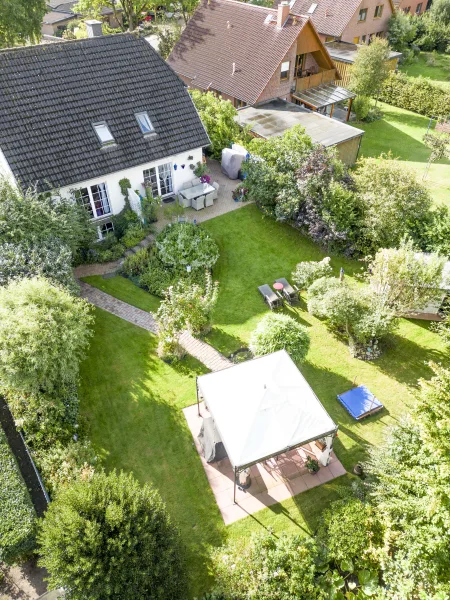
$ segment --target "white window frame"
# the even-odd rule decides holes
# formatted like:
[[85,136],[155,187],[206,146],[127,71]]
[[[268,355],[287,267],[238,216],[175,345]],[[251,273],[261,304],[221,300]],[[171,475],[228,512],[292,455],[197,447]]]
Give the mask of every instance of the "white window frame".
[[[94,184],[82,186],[76,190],[80,192],[85,189],[87,190],[90,203],[90,214],[92,214],[91,218],[92,222],[112,214],[110,196],[106,182],[100,182]],[[97,215],[97,210],[95,206],[95,202],[92,190],[92,187],[97,186],[101,186],[104,185],[104,190],[106,194],[106,198],[109,210],[109,212],[105,212],[101,215]],[[82,198],[86,198],[85,194]],[[76,195],[74,200],[77,200]],[[85,206],[87,204],[82,204]]]
[[[367,19],[368,9],[366,8],[361,8],[358,15],[358,22],[365,22]],[[361,18],[361,13],[365,14],[364,15],[364,19]]]
[[[142,134],[146,136],[153,134],[155,131],[155,129],[151,120],[147,112],[145,111],[141,111],[143,112],[136,113],[135,116],[136,119]],[[142,125],[141,118],[142,118],[148,123],[149,129],[148,131],[144,131]]]
[[[284,61],[281,63],[280,72],[280,81],[285,81],[289,80],[290,76],[290,61],[288,60],[289,61]],[[287,76],[283,77],[283,73],[287,73]],[[285,67],[284,69],[282,68]]]
[[[156,181],[151,181],[152,185],[152,196],[155,192],[153,188],[156,183],[157,190],[157,196],[166,197],[174,194],[173,175],[173,165],[171,161],[167,163],[162,163],[158,165],[151,166],[143,171],[144,183],[147,184],[150,180],[151,176],[149,172],[153,169],[155,170]],[[171,191],[164,194],[161,193],[161,178],[160,169],[167,166],[168,164],[170,170],[169,174],[171,187]]]
[[[101,121],[92,124],[95,132],[102,146],[107,146],[112,145],[116,143],[113,135],[109,127],[105,121]],[[105,130],[110,137],[107,139],[103,139],[99,132],[99,129]]]
[[[107,221],[104,223],[99,223],[98,228],[98,232],[99,238],[100,240],[104,239],[107,234],[108,236],[108,233],[113,233],[114,231],[114,225],[112,221]],[[105,233],[102,232],[102,228],[108,226],[106,225],[110,225],[111,227],[110,231],[108,231]]]

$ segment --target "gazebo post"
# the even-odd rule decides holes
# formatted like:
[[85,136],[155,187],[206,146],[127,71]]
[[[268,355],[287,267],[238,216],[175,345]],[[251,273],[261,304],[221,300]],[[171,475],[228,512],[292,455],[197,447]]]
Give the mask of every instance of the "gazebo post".
[[196,377],[196,396],[197,400],[198,416],[200,417],[201,415],[199,406],[199,402],[198,385],[198,377]]
[[236,483],[237,469],[235,466],[234,471],[234,488],[233,499],[233,503],[236,504]]
[[336,105],[332,104],[331,107],[330,113],[330,117],[331,119],[334,111],[334,106]]

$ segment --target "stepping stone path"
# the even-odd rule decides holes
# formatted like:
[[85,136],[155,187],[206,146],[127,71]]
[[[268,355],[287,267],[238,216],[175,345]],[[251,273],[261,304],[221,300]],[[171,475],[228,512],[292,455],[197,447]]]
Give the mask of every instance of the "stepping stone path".
[[[81,296],[96,306],[114,315],[155,334],[157,333],[157,324],[152,313],[142,310],[120,300],[84,282],[79,281]],[[232,366],[232,363],[224,356],[210,345],[193,337],[189,332],[184,331],[179,340],[182,347],[192,356],[201,362],[212,371],[218,371]]]

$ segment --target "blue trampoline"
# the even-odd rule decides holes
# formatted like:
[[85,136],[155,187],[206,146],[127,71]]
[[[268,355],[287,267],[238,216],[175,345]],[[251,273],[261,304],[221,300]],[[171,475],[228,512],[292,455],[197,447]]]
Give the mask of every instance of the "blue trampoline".
[[379,400],[374,396],[366,386],[362,385],[354,388],[344,393],[336,396],[338,399],[348,412],[357,420],[359,420],[375,413],[383,408],[383,406]]

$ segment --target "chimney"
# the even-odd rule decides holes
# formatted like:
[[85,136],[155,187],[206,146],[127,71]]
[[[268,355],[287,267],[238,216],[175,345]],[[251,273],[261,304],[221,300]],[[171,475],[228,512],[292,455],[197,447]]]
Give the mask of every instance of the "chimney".
[[88,38],[90,38],[99,37],[103,35],[102,30],[102,22],[97,20],[86,20],[85,23],[86,25]]
[[288,17],[290,12],[290,6],[289,2],[285,1],[283,1],[278,5],[277,22],[277,26],[278,28],[282,28]]
[[236,64],[234,61],[232,64],[232,75],[234,75],[236,71]]

